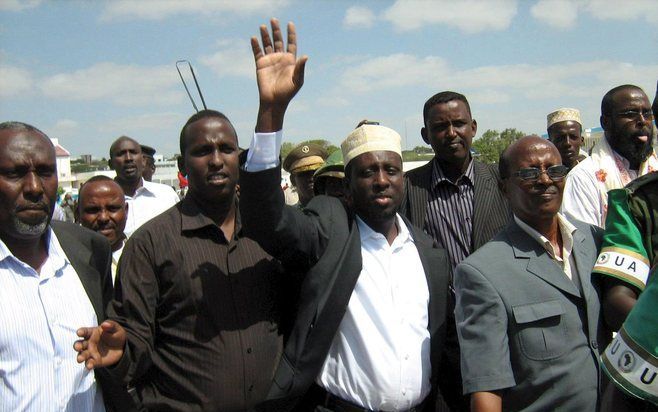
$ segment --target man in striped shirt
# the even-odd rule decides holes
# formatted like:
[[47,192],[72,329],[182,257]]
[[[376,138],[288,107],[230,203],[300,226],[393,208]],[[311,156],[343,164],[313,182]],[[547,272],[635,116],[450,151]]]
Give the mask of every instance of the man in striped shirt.
[[452,268],[493,237],[509,220],[511,216],[508,204],[498,187],[499,177],[495,166],[482,163],[472,158],[471,149],[472,140],[477,131],[477,122],[472,117],[469,103],[463,95],[455,92],[445,91],[434,95],[425,103],[423,111],[424,126],[421,130],[422,139],[434,149],[435,157],[427,164],[405,174],[405,196],[401,210],[415,226],[422,227],[442,247],[447,250]]

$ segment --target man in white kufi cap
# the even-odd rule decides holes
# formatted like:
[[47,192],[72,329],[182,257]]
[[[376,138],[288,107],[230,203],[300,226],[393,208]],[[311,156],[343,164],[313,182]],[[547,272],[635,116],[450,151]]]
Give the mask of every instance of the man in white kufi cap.
[[552,112],[547,115],[547,129],[549,140],[557,147],[562,159],[562,163],[571,169],[587,157],[587,153],[581,149],[584,140],[582,134],[582,123],[579,110],[572,108],[561,108]]
[[432,409],[439,391],[455,410],[467,407],[461,403],[458,358],[441,356],[456,350],[453,308],[449,298],[449,265],[445,251],[435,247],[433,241],[397,213],[404,192],[400,136],[393,129],[366,123],[350,133],[341,145],[345,168],[346,206],[337,198],[322,195],[314,197],[303,211],[285,204],[279,185],[280,180],[279,155],[285,109],[301,86],[305,58],[295,59],[293,47],[284,52],[277,24],[273,43],[262,27],[263,48],[253,39],[261,106],[248,160],[240,174],[241,193],[240,208],[244,233],[255,240],[290,272],[303,275],[295,322],[287,341],[281,362],[263,410],[289,410],[302,402],[304,410],[376,410],[399,411]]

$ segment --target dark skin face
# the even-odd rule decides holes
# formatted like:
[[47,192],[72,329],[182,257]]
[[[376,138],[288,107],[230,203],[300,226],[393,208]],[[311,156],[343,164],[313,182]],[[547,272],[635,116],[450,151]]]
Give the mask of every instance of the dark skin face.
[[300,203],[304,206],[314,197],[314,188],[313,177],[314,171],[303,171],[305,172],[294,173],[290,176],[292,185],[296,188],[299,198]]
[[78,209],[79,209],[79,222],[82,226],[102,234],[108,239],[113,251],[119,249],[124,238],[124,233],[127,217],[128,205],[125,201],[124,195],[122,189],[116,182],[110,181],[97,181],[84,184],[80,193]]
[[[601,116],[601,124],[605,132],[605,136],[613,149],[629,161],[632,169],[637,170],[641,162],[648,157],[652,149],[651,142],[653,131],[653,116],[648,98],[645,93],[640,90],[631,88],[618,91],[612,98],[611,113]],[[632,112],[638,112],[643,114],[637,115]]]
[[56,160],[54,148],[48,138],[37,132],[9,130],[0,130],[0,237],[14,254],[37,270],[46,256],[45,249],[41,243],[41,238],[51,218],[55,203],[58,182],[56,168]]
[[117,140],[112,146],[110,150],[111,156],[109,161],[109,165],[111,169],[116,171],[117,175],[116,179],[122,186],[125,184],[135,184],[141,181],[144,165],[141,149],[140,145],[132,139],[127,138]]
[[328,196],[335,197],[342,199],[345,197],[345,188],[344,179],[336,177],[329,176],[325,177],[324,188],[324,194]]
[[567,167],[571,168],[578,163],[580,148],[583,142],[583,138],[581,133],[582,129],[581,125],[577,122],[573,121],[564,121],[553,124],[548,130],[549,139],[557,148],[560,153],[563,162]]
[[552,166],[562,164],[559,152],[555,146],[549,142],[538,137],[521,139],[511,148],[508,156],[511,160],[509,170],[510,176],[503,181],[503,191],[509,202],[512,210],[517,217],[550,239],[547,232],[548,228],[557,229],[556,215],[561,205],[564,183],[564,179],[560,181],[552,181],[546,173],[541,173],[537,180],[523,180],[519,177],[511,174],[523,168],[535,167],[543,171]]
[[143,154],[143,161],[144,165],[143,167],[142,176],[145,180],[150,182],[152,179],[152,177],[155,172],[156,168],[155,169],[154,159],[151,157]]
[[477,122],[472,119],[468,109],[464,102],[456,100],[445,103],[436,104],[429,109],[425,126],[421,130],[422,139],[432,147],[443,171],[453,180],[463,174],[467,169],[470,159],[470,150],[473,138],[477,131]]
[[237,137],[233,128],[226,120],[214,117],[206,117],[198,120],[188,125],[185,130],[185,137],[186,141],[181,173],[188,176],[189,190],[187,195],[193,197],[204,212],[219,224],[223,221],[228,214],[234,211],[236,187],[238,181],[239,161],[239,153]]
[[346,174],[346,183],[349,190],[347,202],[352,209],[369,227],[385,236],[391,244],[397,233],[397,229],[395,225],[395,216],[403,198],[403,183],[402,160],[398,154],[390,151],[377,151],[362,154],[351,160],[345,172],[349,172],[349,178]]

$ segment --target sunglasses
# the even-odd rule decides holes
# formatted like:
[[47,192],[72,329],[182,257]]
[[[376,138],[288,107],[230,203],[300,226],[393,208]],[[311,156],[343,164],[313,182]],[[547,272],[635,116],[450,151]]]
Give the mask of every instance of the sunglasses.
[[531,168],[523,168],[511,174],[517,176],[521,179],[528,181],[533,180],[537,180],[542,173],[546,173],[552,181],[560,181],[564,179],[569,171],[569,167],[562,165],[555,165],[543,170],[539,170],[541,169],[533,167]]

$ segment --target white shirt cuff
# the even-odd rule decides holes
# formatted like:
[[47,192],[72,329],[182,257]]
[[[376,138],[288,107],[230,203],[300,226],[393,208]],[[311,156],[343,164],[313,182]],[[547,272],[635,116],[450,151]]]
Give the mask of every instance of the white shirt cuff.
[[256,172],[274,168],[279,165],[279,159],[282,142],[282,130],[272,133],[254,133],[244,167],[245,171]]

